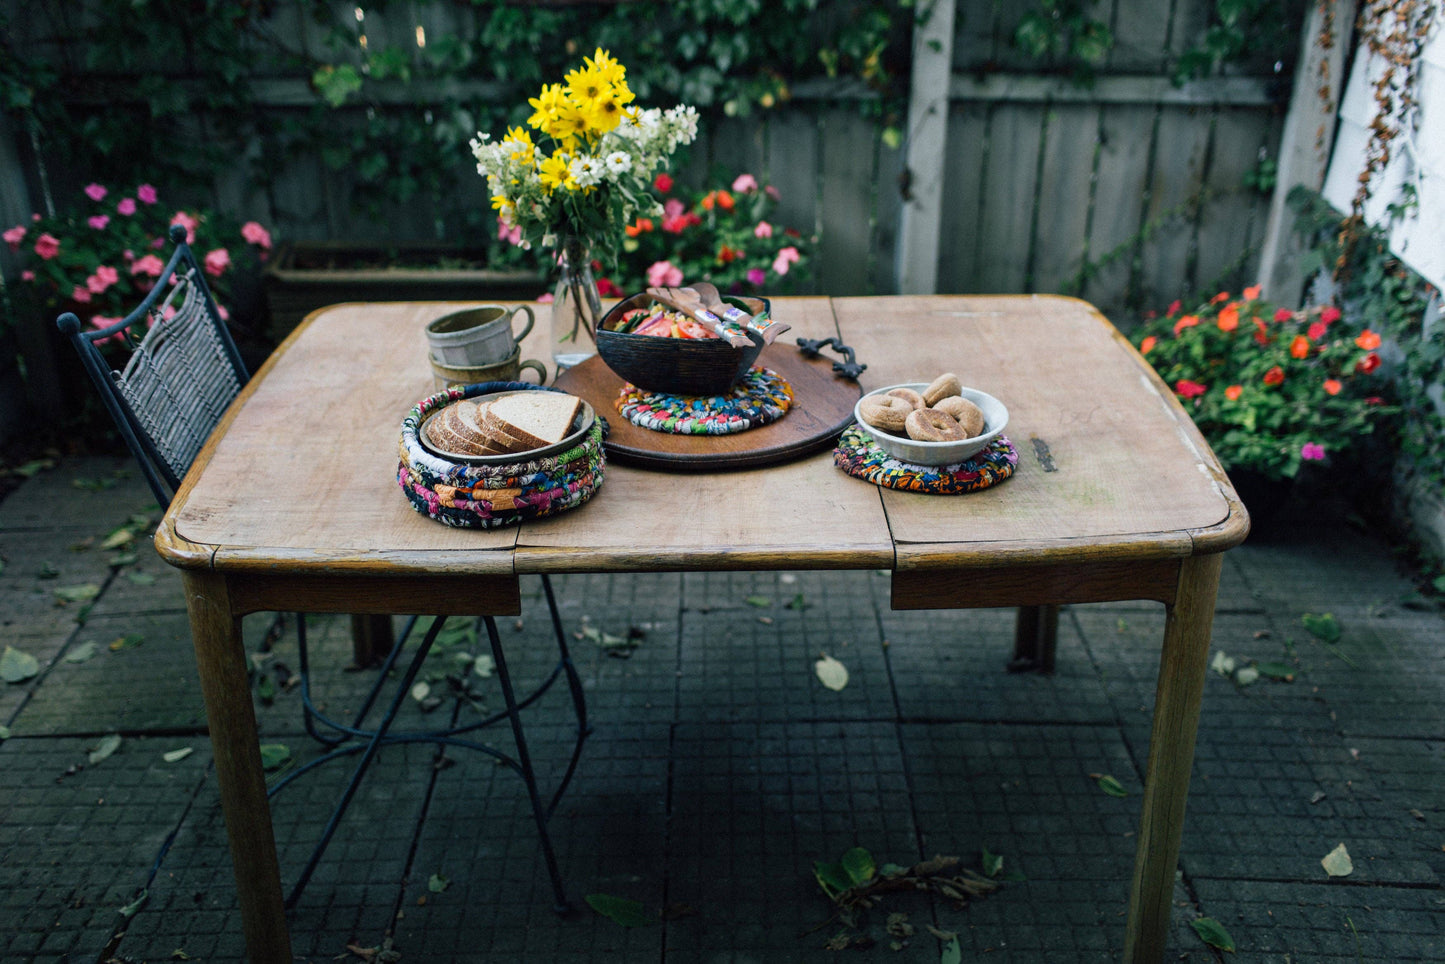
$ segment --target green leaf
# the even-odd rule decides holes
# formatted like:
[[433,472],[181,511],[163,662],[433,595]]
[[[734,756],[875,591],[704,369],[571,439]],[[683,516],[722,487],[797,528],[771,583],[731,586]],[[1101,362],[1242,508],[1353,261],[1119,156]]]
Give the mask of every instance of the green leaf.
[[274,701],[276,694],[276,686],[274,680],[268,675],[262,676],[258,679],[256,688],[257,696],[264,704],[269,705]]
[[163,760],[167,763],[175,763],[186,758],[194,752],[194,748],[188,746],[169,751],[163,754]]
[[1191,926],[1199,937],[1208,945],[1227,952],[1234,952],[1236,947],[1227,930],[1216,919],[1204,917],[1190,921]]
[[860,847],[853,847],[844,853],[840,862],[851,881],[853,886],[863,885],[873,879],[876,874],[876,867],[873,857],[867,849]]
[[0,678],[7,683],[20,683],[37,675],[39,671],[39,662],[35,656],[7,645],[3,653],[0,657]]
[[840,691],[848,685],[849,675],[845,665],[825,653],[815,664],[815,674],[825,687],[833,691]]
[[0,725],[0,742],[2,742],[9,739],[12,732],[8,726]]
[[40,459],[26,462],[12,470],[15,474],[27,479],[32,477],[42,470],[49,469],[54,466],[54,460],[50,459]]
[[1445,593],[1445,575],[1441,575],[1434,578],[1431,582],[1432,587],[1438,592]]
[[46,580],[56,578],[60,574],[60,570],[51,563],[46,561],[36,573],[37,579]]
[[1094,775],[1098,786],[1107,795],[1120,798],[1128,796],[1128,792],[1117,779],[1110,775]]
[[108,734],[100,740],[88,755],[89,764],[95,765],[112,756],[119,748],[122,742],[122,737],[118,734]]
[[1320,615],[1306,613],[1301,617],[1301,621],[1307,631],[1320,640],[1327,643],[1334,643],[1339,641],[1342,633],[1340,625],[1331,612]]
[[954,935],[943,947],[940,954],[940,964],[961,964],[962,957],[961,946],[958,937]]
[[259,747],[264,770],[269,771],[274,771],[280,768],[290,761],[291,755],[290,748],[283,744],[263,744]]
[[95,584],[83,584],[74,586],[60,587],[54,590],[54,595],[58,605],[65,605],[72,602],[84,602],[96,598],[101,592],[100,586]]
[[472,664],[472,671],[479,677],[484,678],[490,678],[493,674],[495,670],[495,662],[493,657],[489,654],[481,654],[476,657]]
[[148,586],[153,585],[156,581],[156,575],[146,572],[134,571],[126,574],[126,578],[133,584],[140,586]]
[[744,601],[749,605],[758,608],[765,608],[772,605],[772,601],[770,597],[758,595],[749,595]]
[[803,611],[808,605],[805,600],[804,595],[800,592],[795,595],[784,607],[790,610]]
[[835,901],[839,894],[850,889],[853,885],[852,877],[841,862],[831,863],[815,861],[813,866],[815,878],[826,895]]
[[130,903],[118,909],[118,913],[124,918],[129,919],[134,917],[148,900],[148,889],[142,889],[136,898]]
[[97,644],[93,641],[88,641],[79,645],[65,655],[64,660],[68,663],[74,663],[76,664],[85,662],[92,658],[98,650]]
[[129,527],[123,526],[111,531],[100,545],[100,549],[107,550],[119,548],[128,544],[135,538],[135,534]]
[[1256,668],[1262,676],[1278,681],[1291,682],[1295,679],[1295,670],[1291,665],[1280,662],[1261,662],[1256,664]]
[[110,642],[108,647],[112,652],[117,652],[140,645],[144,640],[144,635],[139,633],[129,633],[121,636]]
[[439,873],[432,874],[428,881],[428,888],[429,892],[439,894],[445,891],[450,886],[450,879]]
[[1003,856],[991,853],[988,848],[984,846],[982,852],[981,862],[984,875],[990,878],[994,878],[1001,872],[1004,862]]
[[631,899],[601,893],[586,895],[584,899],[593,910],[624,927],[638,927],[651,925],[659,921],[656,917],[648,913],[643,904]]

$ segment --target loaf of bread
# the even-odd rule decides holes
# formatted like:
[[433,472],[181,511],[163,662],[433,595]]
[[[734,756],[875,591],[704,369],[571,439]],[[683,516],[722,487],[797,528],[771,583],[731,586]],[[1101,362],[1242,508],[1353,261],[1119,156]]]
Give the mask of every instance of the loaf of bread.
[[449,404],[428,421],[425,429],[427,440],[434,448],[446,453],[478,456],[520,454],[560,442],[569,435],[582,405],[580,398],[562,393],[537,391],[520,393],[477,402],[462,400]]

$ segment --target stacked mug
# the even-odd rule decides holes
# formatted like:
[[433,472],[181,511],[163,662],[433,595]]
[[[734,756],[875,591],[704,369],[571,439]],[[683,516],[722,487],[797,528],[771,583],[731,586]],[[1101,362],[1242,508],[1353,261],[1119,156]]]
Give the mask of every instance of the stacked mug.
[[[535,321],[531,306],[520,305],[510,308],[502,305],[488,304],[449,313],[428,323],[426,329],[436,386],[439,390],[491,381],[519,381],[522,369],[536,370],[540,384],[546,381],[546,367],[537,360],[522,360],[520,343],[532,329]],[[526,312],[526,324],[519,334],[513,332],[513,319],[518,312]]]

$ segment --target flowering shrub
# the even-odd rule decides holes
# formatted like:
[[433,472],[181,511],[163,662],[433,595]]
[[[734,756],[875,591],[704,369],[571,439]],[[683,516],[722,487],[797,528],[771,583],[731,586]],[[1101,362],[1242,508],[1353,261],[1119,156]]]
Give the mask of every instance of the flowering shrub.
[[3,239],[19,256],[23,267],[18,280],[32,292],[45,322],[51,322],[63,311],[72,310],[96,329],[113,324],[135,309],[160,276],[171,254],[168,232],[171,225],[185,225],[190,243],[224,318],[227,314],[228,281],[239,263],[265,260],[272,243],[268,231],[256,221],[248,222],[237,229],[218,216],[162,206],[156,188],[145,183],[118,198],[106,187],[93,182],[83,190],[84,200],[73,210],[54,216],[32,215],[31,221],[3,231]]
[[752,175],[744,173],[732,181],[731,188],[684,193],[667,174],[658,175],[653,186],[662,199],[662,217],[640,217],[625,228],[626,238],[614,281],[629,294],[649,286],[670,286],[693,281],[710,281],[724,292],[738,294],[772,294],[794,286],[808,276],[811,242],[798,231],[775,224],[773,214],[780,194],[770,185],[760,185]]
[[567,235],[583,239],[607,260],[619,249],[624,227],[640,212],[656,215],[655,200],[647,192],[650,178],[680,146],[690,143],[697,134],[697,113],[683,104],[664,111],[630,106],[635,97],[626,82],[624,67],[599,48],[582,68],[567,73],[565,84],[545,84],[538,97],[528,99],[534,110],[527,125],[540,133],[535,143],[528,128],[512,127],[501,142],[489,143],[489,134],[481,133],[470,143],[479,173],[485,177],[503,228],[516,231],[515,240],[524,248],[538,243],[551,248]]
[[1257,285],[1235,300],[1225,291],[1191,313],[1183,313],[1177,300],[1163,316],[1150,321],[1134,337],[1140,351],[1174,390],[1227,469],[1250,469],[1275,479],[1295,477],[1304,462],[1322,462],[1349,449],[1393,411],[1381,398],[1379,335],[1371,330],[1351,331],[1342,322],[1339,308],[1320,305],[1295,312],[1260,301]]

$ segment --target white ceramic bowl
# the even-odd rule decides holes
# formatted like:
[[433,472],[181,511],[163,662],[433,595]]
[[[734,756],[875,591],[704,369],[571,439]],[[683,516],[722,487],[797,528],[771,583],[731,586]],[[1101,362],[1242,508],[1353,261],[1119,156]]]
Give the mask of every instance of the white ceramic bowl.
[[984,392],[965,387],[960,394],[979,407],[985,417],[985,430],[983,434],[965,440],[931,442],[914,440],[905,436],[892,435],[865,422],[860,411],[863,401],[872,396],[881,395],[898,388],[907,388],[921,392],[929,383],[909,383],[887,386],[865,394],[855,406],[854,417],[860,428],[872,437],[883,450],[900,461],[918,465],[934,467],[963,462],[983,449],[1001,433],[1007,424],[1008,411],[1000,401]]

